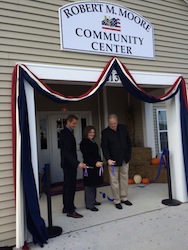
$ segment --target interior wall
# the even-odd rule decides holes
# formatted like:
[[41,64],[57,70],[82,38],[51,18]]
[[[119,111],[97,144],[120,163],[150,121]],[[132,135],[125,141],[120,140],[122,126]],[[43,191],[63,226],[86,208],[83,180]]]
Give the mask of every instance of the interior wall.
[[143,102],[136,98],[132,96],[130,98],[131,102],[130,106],[133,109],[131,113],[133,113],[133,124],[135,132],[134,131],[133,146],[139,147],[143,147],[144,145],[144,136],[143,132],[144,130],[143,125],[144,127],[143,116],[143,112],[142,108],[143,106]]
[[131,138],[133,146],[144,146],[143,131],[142,110],[142,108],[141,101],[137,99],[132,96],[122,87],[108,87],[107,90],[107,98],[109,115],[111,113],[115,113],[118,117],[119,123],[126,124],[128,128]]
[[[76,111],[91,111],[92,113],[92,124],[96,129],[97,136],[96,139],[97,142],[100,142],[99,113],[103,114],[102,111],[103,107],[102,103],[102,99],[101,94],[102,96],[102,91],[99,91],[99,92],[95,94],[90,98],[83,100],[79,102],[75,102],[59,103],[52,101],[44,96],[43,96],[37,92],[35,92],[36,109],[36,111],[46,111],[63,112],[64,107],[65,109],[66,107],[67,113],[70,113]],[[90,87],[90,86],[71,85],[53,84],[48,84],[50,88],[66,96],[76,96],[81,95],[87,91]],[[100,107],[99,108],[98,102],[100,103]]]

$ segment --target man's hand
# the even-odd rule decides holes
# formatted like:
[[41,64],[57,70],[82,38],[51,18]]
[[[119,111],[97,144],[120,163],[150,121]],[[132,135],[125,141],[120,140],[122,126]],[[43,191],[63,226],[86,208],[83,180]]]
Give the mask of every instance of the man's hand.
[[82,162],[81,161],[78,165],[78,168],[81,169],[85,169],[86,168],[86,164]]
[[111,160],[110,158],[107,162],[109,166],[112,166],[116,164],[116,161]]
[[98,161],[97,163],[96,161],[96,167],[102,167],[103,166],[103,162]]

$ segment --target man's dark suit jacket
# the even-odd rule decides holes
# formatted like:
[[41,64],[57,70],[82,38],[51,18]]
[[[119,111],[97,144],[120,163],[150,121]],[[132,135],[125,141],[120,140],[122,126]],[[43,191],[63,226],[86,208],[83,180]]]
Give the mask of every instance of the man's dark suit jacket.
[[78,164],[80,163],[77,159],[76,145],[76,141],[74,136],[71,130],[66,127],[60,132],[60,141],[61,159],[61,167],[65,169],[70,168],[77,168]]
[[131,157],[131,140],[128,133],[126,126],[121,124],[118,124],[117,129],[117,131],[112,130],[110,127],[108,127],[102,131],[101,145],[104,156],[107,162],[110,159],[116,161],[116,165],[121,167],[124,160],[127,164],[130,161]]

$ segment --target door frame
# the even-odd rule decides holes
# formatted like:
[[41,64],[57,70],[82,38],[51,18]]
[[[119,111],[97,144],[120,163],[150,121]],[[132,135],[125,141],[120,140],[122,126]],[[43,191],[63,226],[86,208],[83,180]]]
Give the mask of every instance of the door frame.
[[[54,159],[52,151],[53,146],[52,129],[52,124],[54,116],[62,115],[67,117],[69,114],[73,114],[77,116],[80,121],[83,117],[86,117],[88,125],[91,124],[92,124],[92,111],[68,111],[64,112],[58,111],[37,111],[36,113],[36,117],[37,123],[36,121],[37,127],[37,149],[39,165],[41,164],[41,165],[45,164],[40,161],[39,160],[39,154],[42,154],[42,150],[40,148],[40,118],[46,118],[47,128],[47,136],[48,148],[46,152],[43,153],[46,155],[48,163],[52,166],[54,165]],[[79,147],[80,141],[76,141],[77,145],[77,151],[79,151]],[[81,140],[81,129],[79,126],[79,138],[80,136],[79,140]],[[81,171],[78,171],[77,178],[80,178],[81,176]],[[40,165],[39,170],[40,171],[42,171],[42,167]],[[59,167],[60,169],[60,164]]]

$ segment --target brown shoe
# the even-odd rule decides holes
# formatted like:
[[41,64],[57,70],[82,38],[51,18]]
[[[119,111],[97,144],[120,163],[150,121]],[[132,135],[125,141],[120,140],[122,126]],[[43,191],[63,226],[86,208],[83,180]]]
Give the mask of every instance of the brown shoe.
[[78,213],[74,211],[75,212],[69,213],[67,213],[68,218],[69,217],[76,218],[82,218],[84,216],[80,214],[78,214]]

